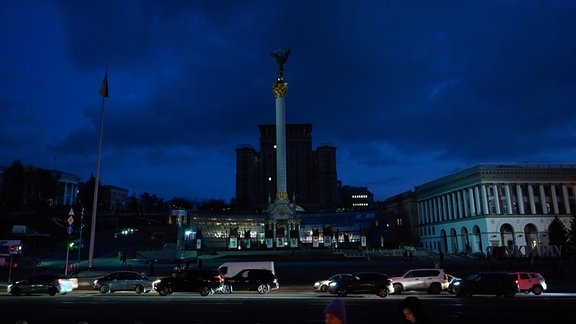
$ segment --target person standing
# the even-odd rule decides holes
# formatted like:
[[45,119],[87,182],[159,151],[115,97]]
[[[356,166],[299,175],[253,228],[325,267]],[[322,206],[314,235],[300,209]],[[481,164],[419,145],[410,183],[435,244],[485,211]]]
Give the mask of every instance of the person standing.
[[324,318],[326,324],[345,324],[347,319],[346,307],[344,301],[341,299],[334,299],[331,303],[327,305],[324,311]]
[[427,323],[423,309],[422,305],[421,300],[414,296],[410,296],[402,300],[399,307],[401,314],[401,319],[400,323],[409,323],[414,324],[414,323],[418,324]]

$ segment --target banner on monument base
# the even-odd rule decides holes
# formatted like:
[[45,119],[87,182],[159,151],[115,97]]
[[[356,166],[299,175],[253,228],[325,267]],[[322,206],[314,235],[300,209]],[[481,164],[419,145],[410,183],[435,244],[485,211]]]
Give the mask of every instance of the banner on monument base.
[[290,241],[290,246],[291,248],[295,248],[298,247],[298,238],[291,238]]
[[269,248],[273,248],[273,239],[271,238],[267,238],[265,239],[266,245],[266,247]]
[[237,249],[237,238],[235,237],[231,237],[229,243],[229,248],[232,249]]
[[324,246],[326,247],[330,247],[332,244],[332,238],[329,236],[325,236],[324,239]]
[[197,250],[201,249],[201,239],[197,239],[196,242],[196,248]]
[[313,240],[313,246],[314,248],[318,248],[319,246],[319,240],[316,236]]
[[366,247],[366,238],[365,236],[361,236],[361,245],[362,247]]
[[285,238],[283,237],[278,237],[276,243],[276,247],[279,248],[284,248],[285,246]]

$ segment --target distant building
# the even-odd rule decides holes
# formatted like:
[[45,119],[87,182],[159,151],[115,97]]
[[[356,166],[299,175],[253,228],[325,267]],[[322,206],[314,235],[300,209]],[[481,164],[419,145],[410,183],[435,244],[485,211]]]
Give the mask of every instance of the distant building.
[[76,175],[56,170],[48,170],[39,168],[32,166],[24,166],[19,161],[15,161],[12,165],[2,171],[2,196],[4,201],[15,206],[32,205],[40,203],[46,204],[52,206],[68,206],[74,204],[77,197],[77,192],[80,178]]
[[341,188],[343,208],[351,210],[359,210],[372,209],[374,206],[374,194],[369,191],[367,187],[354,187],[346,185]]
[[418,203],[418,225],[421,242],[424,248],[432,251],[478,253],[491,253],[497,246],[499,251],[505,250],[509,254],[524,256],[532,254],[544,256],[559,253],[550,244],[548,234],[549,226],[556,215],[568,229],[576,206],[575,186],[576,182],[576,165],[570,164],[481,164],[418,186],[415,190]]
[[418,217],[417,200],[416,193],[412,191],[408,191],[386,199],[381,205],[378,217],[379,221],[385,223],[388,230],[386,233],[390,235],[385,238],[385,247],[392,248],[397,248],[399,243],[408,243],[416,246],[420,246],[420,241]]
[[[336,147],[330,144],[323,144],[315,150],[312,149],[312,124],[287,124],[286,129],[286,173],[287,193],[290,199],[306,211],[334,210],[343,206],[337,177],[336,160]],[[276,125],[260,125],[260,151],[256,151],[251,145],[241,145],[236,148],[236,204],[238,210],[262,212],[268,208],[269,201],[274,199],[276,192]]]

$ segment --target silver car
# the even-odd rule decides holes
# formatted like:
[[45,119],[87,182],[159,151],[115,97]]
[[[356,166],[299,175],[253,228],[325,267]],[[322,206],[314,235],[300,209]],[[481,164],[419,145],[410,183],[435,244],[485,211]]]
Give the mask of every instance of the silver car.
[[133,291],[138,294],[147,293],[153,290],[153,281],[144,275],[133,271],[119,271],[108,274],[104,277],[94,280],[94,288],[104,294],[120,291]]
[[344,278],[350,277],[353,275],[351,274],[335,274],[328,278],[328,279],[317,281],[314,284],[314,289],[315,291],[326,292],[328,291],[329,283],[334,280],[338,280]]
[[73,290],[72,282],[66,277],[59,274],[43,273],[9,284],[7,287],[7,292],[15,296],[23,294],[28,295],[42,293],[46,293],[52,296],[58,294],[63,295]]

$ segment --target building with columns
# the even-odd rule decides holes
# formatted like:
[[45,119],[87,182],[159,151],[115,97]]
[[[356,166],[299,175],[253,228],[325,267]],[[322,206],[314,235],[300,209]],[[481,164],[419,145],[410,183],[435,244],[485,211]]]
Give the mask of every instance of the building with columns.
[[516,256],[539,255],[543,256],[558,253],[557,249],[549,245],[548,228],[556,215],[568,229],[576,201],[574,186],[576,182],[576,165],[570,164],[481,164],[416,187],[418,218],[418,230],[422,247],[427,250],[451,253],[461,252],[490,254],[495,247],[499,247]]

